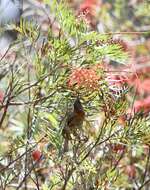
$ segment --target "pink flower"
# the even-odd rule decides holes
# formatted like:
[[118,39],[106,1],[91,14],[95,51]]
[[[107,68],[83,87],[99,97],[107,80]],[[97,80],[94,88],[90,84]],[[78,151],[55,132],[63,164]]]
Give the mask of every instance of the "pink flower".
[[143,100],[139,100],[135,101],[134,106],[134,112],[137,112],[135,113],[142,111],[145,113],[146,113],[150,111],[150,96],[148,97],[147,98]]
[[81,16],[81,18],[84,14],[84,17],[85,15],[84,20],[92,26],[94,27],[94,20],[93,20],[96,15],[96,9],[99,5],[100,7],[100,4],[98,0],[85,0],[80,4],[79,11],[79,16]]
[[146,93],[150,93],[150,79],[145,79],[142,83],[141,81],[138,87],[138,91],[141,95],[144,91]]
[[131,164],[133,165],[127,165],[125,169],[125,171],[128,176],[128,177],[132,179],[136,177],[136,169],[135,165]]
[[0,103],[2,103],[4,98],[4,94],[2,90],[0,90]]
[[93,9],[94,11],[96,4],[97,6],[97,0],[84,0],[80,6],[80,11],[84,12],[87,11],[91,14],[93,14]]

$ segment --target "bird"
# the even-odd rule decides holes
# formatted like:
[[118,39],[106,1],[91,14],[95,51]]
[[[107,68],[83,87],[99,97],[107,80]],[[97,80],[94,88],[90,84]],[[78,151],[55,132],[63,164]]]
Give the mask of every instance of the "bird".
[[12,42],[17,39],[17,32],[14,30],[5,30],[5,27],[9,24],[19,24],[20,20],[23,10],[23,0],[0,0],[0,28],[4,29],[4,30],[0,36],[0,53],[4,51],[2,50],[6,51],[9,47]]
[[65,140],[64,143],[64,151],[62,152],[67,152],[68,150],[68,144],[69,140],[73,139],[71,138],[71,134],[76,137],[78,137],[78,133],[77,131],[82,129],[83,122],[85,118],[85,113],[83,107],[79,98],[80,97],[77,97],[74,103],[74,108],[72,112],[68,114],[66,121],[66,123],[62,131],[62,134]]

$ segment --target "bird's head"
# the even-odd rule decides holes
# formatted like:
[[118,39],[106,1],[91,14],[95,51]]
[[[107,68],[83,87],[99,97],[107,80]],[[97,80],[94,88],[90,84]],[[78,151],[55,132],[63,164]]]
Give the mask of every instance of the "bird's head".
[[84,113],[84,110],[80,100],[79,97],[77,97],[74,103],[74,112],[79,113]]

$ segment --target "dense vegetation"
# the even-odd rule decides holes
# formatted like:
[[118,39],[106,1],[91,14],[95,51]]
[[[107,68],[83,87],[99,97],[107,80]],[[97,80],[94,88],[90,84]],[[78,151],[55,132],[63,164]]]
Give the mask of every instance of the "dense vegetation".
[[[149,116],[150,106],[150,59],[149,55],[150,39],[149,25],[150,15],[150,6],[148,1],[124,1],[118,0],[98,1],[94,0],[76,1],[55,1],[44,0],[39,1],[43,11],[38,20],[22,18],[19,26],[11,26],[19,33],[17,41],[13,44],[5,56],[0,59],[1,70],[0,80],[0,189],[27,189],[60,190],[96,190],[108,189],[112,190],[121,189],[149,189],[150,181],[150,120]],[[67,150],[64,146],[67,141]]]

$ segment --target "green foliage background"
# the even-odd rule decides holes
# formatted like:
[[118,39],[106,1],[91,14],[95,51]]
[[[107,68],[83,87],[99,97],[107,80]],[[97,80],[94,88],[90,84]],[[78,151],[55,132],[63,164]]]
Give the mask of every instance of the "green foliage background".
[[[44,2],[49,4],[50,13],[55,15],[55,23],[58,30],[54,31],[50,24],[46,36],[38,25],[28,21],[22,20],[20,26],[15,28],[19,33],[19,44],[14,45],[12,48],[16,55],[13,62],[9,64],[7,60],[2,60],[1,64],[6,69],[7,73],[1,80],[0,86],[3,90],[5,98],[1,106],[0,154],[1,160],[0,176],[1,186],[8,187],[15,182],[20,190],[25,182],[36,187],[39,180],[41,189],[82,189],[113,189],[133,189],[136,185],[140,188],[148,178],[144,176],[149,172],[146,166],[148,158],[144,150],[145,146],[149,149],[149,126],[150,124],[148,116],[146,118],[141,114],[136,114],[130,118],[126,118],[123,126],[120,125],[119,118],[125,115],[129,105],[127,98],[128,88],[121,91],[119,96],[114,97],[109,84],[106,78],[106,73],[103,67],[103,60],[107,58],[122,64],[128,64],[128,55],[122,48],[120,44],[106,43],[113,38],[113,34],[102,34],[91,30],[83,20],[75,17],[73,11],[69,8],[67,3],[62,2],[58,3],[54,0],[51,4],[47,1]],[[64,139],[61,133],[68,113],[72,110],[73,104],[78,95],[81,99],[86,115],[86,120],[84,121],[83,130],[80,134],[82,141],[74,138],[70,143],[70,151],[66,153],[62,153]],[[91,68],[98,65],[101,66],[97,73],[100,77],[97,90],[91,90],[75,87],[70,89],[67,84],[70,75],[74,68]],[[125,3],[121,1],[116,1],[113,8],[116,19],[122,20],[127,16],[121,13]],[[129,177],[124,170],[125,166],[135,164],[137,172],[136,178]],[[43,155],[42,160],[38,163],[34,162],[32,158],[32,153],[35,149],[39,149]],[[37,168],[43,168],[48,170],[44,183],[38,175]],[[145,15],[149,16],[146,9],[139,7],[145,5],[135,7],[137,16]],[[126,147],[117,154],[111,146],[116,144],[122,145]],[[102,12],[102,18],[110,19],[110,15]],[[124,26],[131,25],[130,21],[126,21],[125,25],[120,29],[124,30]],[[113,28],[119,27],[117,21]],[[143,19],[147,24],[147,17]],[[26,43],[24,43],[24,38],[26,38]],[[20,175],[25,177],[20,179]]]

